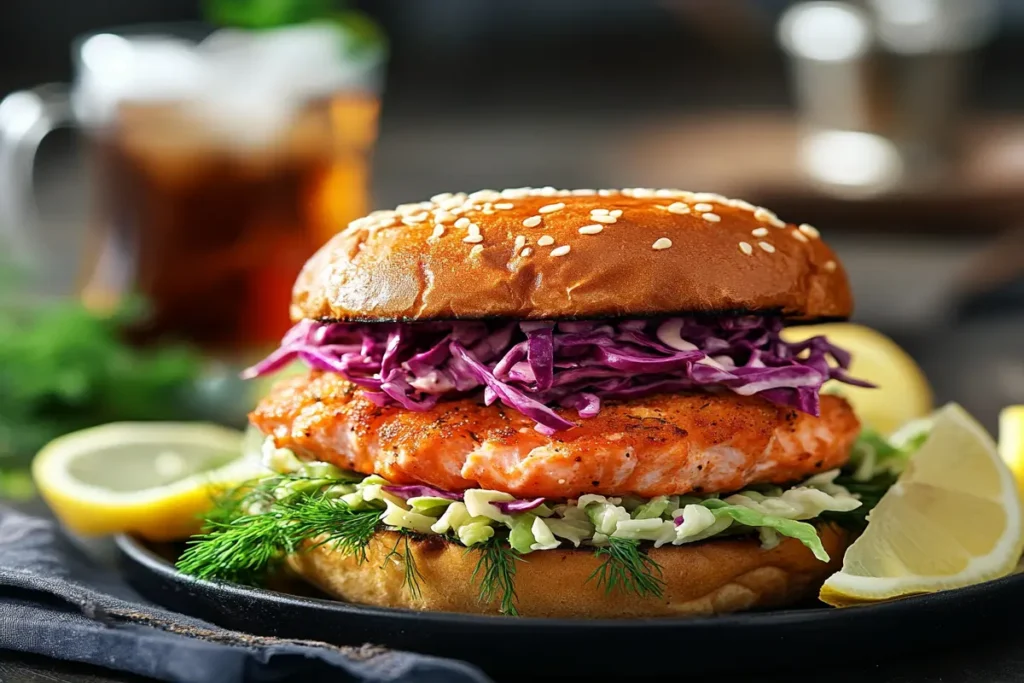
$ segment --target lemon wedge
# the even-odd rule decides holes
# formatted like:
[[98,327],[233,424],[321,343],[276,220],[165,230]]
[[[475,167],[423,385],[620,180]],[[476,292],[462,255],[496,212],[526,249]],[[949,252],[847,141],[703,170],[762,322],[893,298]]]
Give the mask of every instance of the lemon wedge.
[[834,389],[848,400],[863,423],[887,436],[903,424],[928,415],[933,409],[932,391],[921,369],[901,347],[888,337],[870,328],[851,323],[830,323],[820,325],[798,326],[784,329],[782,337],[789,342],[801,341],[814,336],[826,335],[832,343],[852,353],[850,376],[873,383],[877,388],[871,389],[830,382],[825,386]]
[[1017,481],[1019,493],[1024,497],[1024,404],[1005,407],[1001,412],[999,418],[999,448],[1001,457],[1013,473]]
[[156,541],[186,538],[198,530],[198,516],[210,507],[211,498],[219,490],[255,477],[265,470],[258,461],[242,457],[244,436],[241,432],[209,424],[193,423],[147,423],[114,423],[70,433],[51,442],[38,453],[32,464],[33,477],[43,498],[66,527],[85,536],[128,531]]
[[843,606],[973,585],[1008,574],[1016,567],[1024,545],[1020,501],[1014,476],[1000,457],[995,444],[982,427],[957,404],[948,404],[934,415],[931,434],[909,461],[907,468],[869,516],[867,529],[846,551],[842,570],[829,578],[821,589],[820,598],[832,606]]

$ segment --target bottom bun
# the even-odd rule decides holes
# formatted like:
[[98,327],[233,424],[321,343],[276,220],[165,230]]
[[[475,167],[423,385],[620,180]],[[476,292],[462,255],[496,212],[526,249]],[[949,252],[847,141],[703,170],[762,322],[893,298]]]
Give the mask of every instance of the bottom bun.
[[[535,551],[515,564],[516,607],[520,616],[549,617],[629,618],[718,614],[745,610],[789,605],[815,596],[823,581],[841,566],[843,553],[851,539],[845,530],[829,523],[818,526],[820,538],[832,561],[820,562],[799,542],[788,538],[771,550],[762,549],[756,536],[648,549],[649,556],[663,568],[663,597],[642,597],[616,589],[609,593],[594,580],[588,580],[603,561],[588,550],[563,549]],[[441,537],[410,537],[408,546],[420,575],[418,596],[406,587],[402,555],[406,546],[397,532],[377,532],[366,549],[365,562],[324,545],[290,557],[290,565],[304,578],[331,595],[350,602],[375,606],[464,613],[498,614],[499,601],[485,602],[479,599],[479,577],[472,577],[480,555]]]

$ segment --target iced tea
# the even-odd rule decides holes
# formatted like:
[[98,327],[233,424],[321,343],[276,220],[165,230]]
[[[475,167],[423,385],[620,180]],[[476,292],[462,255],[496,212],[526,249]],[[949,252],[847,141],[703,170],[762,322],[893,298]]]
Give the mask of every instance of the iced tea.
[[288,125],[268,136],[245,128],[252,117],[242,118],[233,131],[198,117],[188,105],[122,102],[111,124],[93,132],[98,199],[82,294],[88,302],[103,304],[133,290],[147,299],[152,315],[136,332],[140,341],[167,336],[182,338],[212,351],[236,351],[275,342],[288,327],[288,306],[292,283],[306,259],[335,232],[366,211],[369,157],[375,137],[378,103],[376,95],[349,93],[308,102],[289,119]]

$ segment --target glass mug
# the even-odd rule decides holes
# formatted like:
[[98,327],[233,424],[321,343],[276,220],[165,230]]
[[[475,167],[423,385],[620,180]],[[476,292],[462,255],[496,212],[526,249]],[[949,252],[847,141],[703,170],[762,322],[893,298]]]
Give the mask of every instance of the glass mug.
[[22,244],[31,245],[33,224],[31,188],[32,160],[40,140],[54,127],[72,125],[84,129],[92,177],[92,202],[79,293],[88,305],[106,309],[130,292],[143,296],[151,313],[132,335],[139,343],[170,335],[212,352],[234,352],[275,343],[288,327],[290,288],[304,261],[337,230],[367,212],[369,159],[375,139],[384,59],[382,48],[365,48],[356,56],[343,54],[337,29],[327,24],[312,24],[255,33],[180,25],[153,29],[141,28],[90,35],[74,43],[75,81],[70,88],[51,85],[10,95],[0,107],[0,197],[6,197],[7,221]]

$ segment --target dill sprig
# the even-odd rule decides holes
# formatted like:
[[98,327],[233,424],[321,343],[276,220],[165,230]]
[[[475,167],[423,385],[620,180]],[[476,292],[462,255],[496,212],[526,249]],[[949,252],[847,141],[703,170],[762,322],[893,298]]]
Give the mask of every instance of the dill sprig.
[[276,570],[284,556],[294,549],[292,541],[277,518],[267,515],[244,515],[229,522],[217,522],[208,527],[208,531],[192,538],[177,563],[177,568],[184,573],[203,579],[225,580],[250,585],[263,585],[267,576]]
[[299,544],[305,539],[320,538],[309,549],[326,545],[347,555],[355,555],[360,563],[366,561],[366,547],[379,526],[383,511],[374,509],[366,510],[354,510],[343,502],[318,494],[300,494],[293,499],[289,499],[278,505],[278,509],[283,509],[287,521],[288,535]]
[[588,582],[596,578],[598,587],[603,586],[607,594],[615,590],[631,592],[641,597],[662,597],[664,585],[661,567],[642,550],[637,540],[610,537],[607,544],[596,549],[594,555],[605,560],[588,578]]
[[[400,532],[394,546],[384,558],[381,569],[385,568],[389,560],[393,558],[401,562],[404,570],[403,586],[408,590],[411,597],[418,600],[422,595],[419,581],[423,578],[418,568],[410,547],[410,537],[408,533]],[[404,548],[402,552],[398,552],[398,545],[404,543]]]
[[219,498],[204,521],[204,533],[194,536],[177,562],[178,569],[184,573],[204,579],[216,579],[261,586],[287,556],[302,549],[304,541],[320,537],[316,545],[329,544],[343,552],[365,559],[365,549],[381,521],[382,511],[374,509],[354,510],[343,502],[328,497],[321,491],[296,493],[277,499],[273,492],[287,477],[278,477],[239,487]]
[[497,598],[500,602],[499,610],[503,615],[518,616],[516,605],[517,599],[515,585],[516,561],[523,561],[519,554],[504,541],[496,536],[477,548],[480,555],[472,576],[472,581],[479,577],[479,599],[488,605]]

